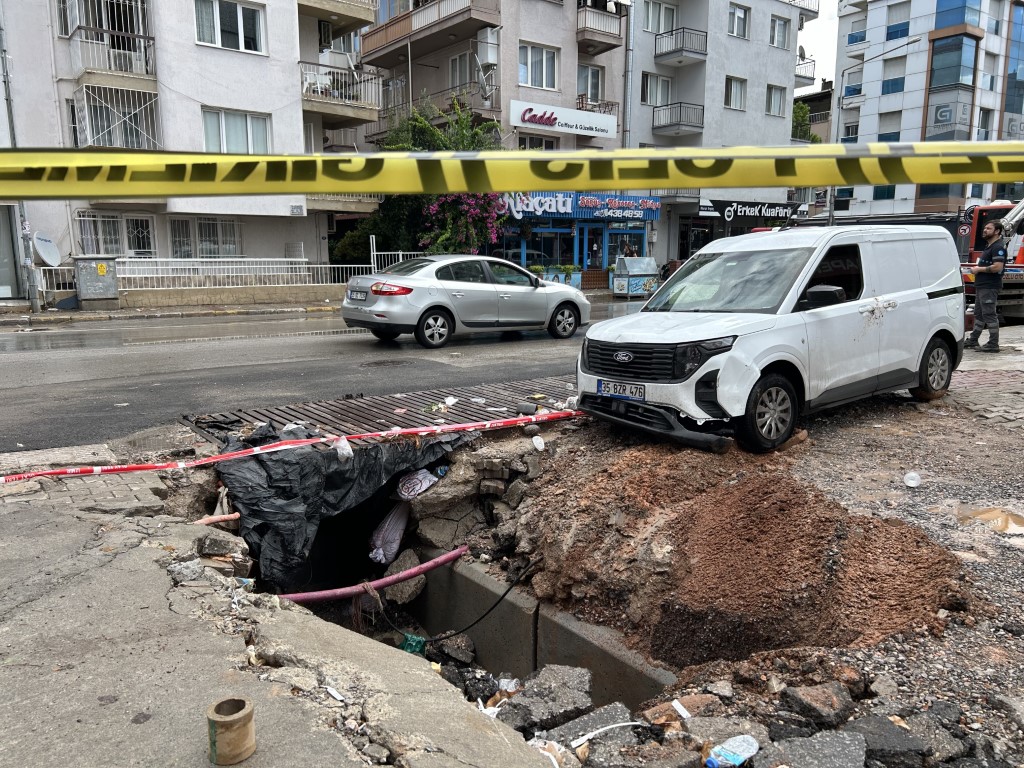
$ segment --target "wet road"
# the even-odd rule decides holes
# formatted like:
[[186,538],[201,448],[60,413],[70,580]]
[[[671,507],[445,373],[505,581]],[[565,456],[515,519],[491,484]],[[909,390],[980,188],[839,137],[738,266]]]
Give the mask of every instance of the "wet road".
[[[103,442],[152,427],[171,424],[184,414],[199,414],[337,398],[350,394],[375,395],[572,374],[584,333],[567,340],[554,340],[545,332],[490,334],[458,338],[440,350],[424,350],[409,335],[387,344],[367,334],[346,329],[339,317],[260,315],[125,321],[86,322],[28,332],[0,329],[0,452]],[[639,309],[639,302],[595,306],[595,320]],[[379,367],[382,359],[390,361],[386,369]]]

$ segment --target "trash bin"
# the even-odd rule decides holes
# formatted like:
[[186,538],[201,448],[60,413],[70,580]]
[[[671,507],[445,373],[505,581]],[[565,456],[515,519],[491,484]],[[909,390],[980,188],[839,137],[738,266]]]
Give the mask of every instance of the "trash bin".
[[116,263],[116,257],[110,257],[90,255],[73,257],[79,304],[81,309],[115,310],[120,308]]
[[636,297],[647,298],[656,291],[660,284],[658,267],[653,257],[627,257],[619,256],[616,260],[612,283],[612,292],[614,297]]

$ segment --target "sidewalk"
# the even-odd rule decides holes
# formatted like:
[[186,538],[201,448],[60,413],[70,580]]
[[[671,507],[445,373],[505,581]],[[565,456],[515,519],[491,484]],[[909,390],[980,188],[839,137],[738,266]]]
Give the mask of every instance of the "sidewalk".
[[[196,306],[166,307],[147,309],[125,309],[105,311],[45,309],[36,314],[32,313],[28,301],[4,300],[0,302],[0,327],[40,327],[73,322],[202,317],[262,315],[319,315],[341,313],[341,302],[308,305],[296,304],[279,305],[275,304],[208,305]],[[585,295],[592,304],[610,303],[615,301],[610,290],[585,290]]]

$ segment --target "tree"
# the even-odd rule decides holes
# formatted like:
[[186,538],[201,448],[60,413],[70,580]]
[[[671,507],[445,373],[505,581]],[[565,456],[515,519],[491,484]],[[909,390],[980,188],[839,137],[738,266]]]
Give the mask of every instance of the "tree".
[[821,143],[821,138],[817,135],[812,133],[809,120],[810,108],[806,103],[800,102],[794,102],[793,108],[792,125],[792,138],[807,141],[811,143]]
[[[498,210],[501,196],[490,194],[459,195],[390,195],[385,197],[377,212],[359,221],[354,228],[340,238],[332,250],[331,263],[367,263],[370,257],[369,236],[375,235],[380,250],[413,251],[425,248],[430,252],[458,251],[475,253],[486,244],[496,242],[502,217]],[[420,152],[425,151],[476,151],[501,149],[499,124],[493,120],[474,125],[473,114],[453,98],[451,113],[443,114],[431,104],[413,110],[411,115],[397,124],[382,142],[382,151]]]

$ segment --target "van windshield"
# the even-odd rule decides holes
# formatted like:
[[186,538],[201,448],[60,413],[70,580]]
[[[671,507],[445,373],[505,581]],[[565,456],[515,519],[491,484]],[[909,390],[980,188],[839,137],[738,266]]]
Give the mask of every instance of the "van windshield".
[[652,297],[641,311],[650,312],[697,312],[758,313],[775,314],[813,253],[813,248],[794,248],[790,249],[713,252],[700,252],[681,266]]

